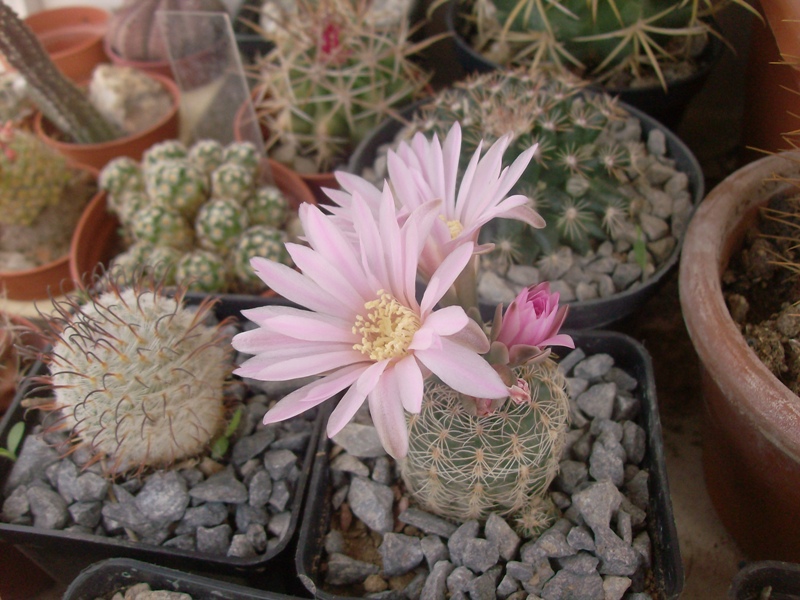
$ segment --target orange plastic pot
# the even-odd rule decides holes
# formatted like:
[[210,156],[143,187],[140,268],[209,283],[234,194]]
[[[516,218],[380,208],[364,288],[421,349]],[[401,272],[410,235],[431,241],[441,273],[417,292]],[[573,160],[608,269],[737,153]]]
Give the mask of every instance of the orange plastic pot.
[[77,83],[89,79],[95,66],[108,61],[103,42],[110,14],[105,10],[90,6],[69,6],[41,11],[28,16],[24,21],[36,35],[60,71],[67,77]]
[[740,169],[718,184],[708,195],[693,216],[684,241],[679,272],[680,300],[686,327],[702,365],[702,387],[706,412],[703,433],[703,464],[708,492],[722,522],[749,558],[800,561],[800,405],[800,400],[774,376],[749,347],[730,315],[723,296],[721,280],[730,258],[741,245],[745,232],[755,220],[758,208],[776,194],[788,188],[788,184],[775,181],[773,176],[800,178],[800,154],[783,154],[763,158]]
[[180,91],[175,82],[166,77],[148,74],[170,92],[173,102],[170,111],[145,130],[107,142],[91,144],[81,144],[69,142],[59,139],[57,130],[46,120],[41,112],[34,114],[34,131],[45,143],[59,151],[74,162],[91,166],[99,170],[116,157],[126,156],[138,161],[149,147],[161,141],[178,138],[179,130]]
[[[6,297],[11,300],[19,300],[24,301],[48,298],[51,295],[58,295],[75,289],[75,284],[70,276],[70,256],[68,252],[59,258],[34,268],[15,271],[0,271],[0,289],[4,289]],[[88,170],[96,180],[99,172],[91,166],[83,165],[74,165],[79,169]],[[83,212],[102,195],[99,191],[89,202]]]
[[[106,195],[102,194],[92,200],[82,215],[73,235],[69,260],[69,270],[71,278],[81,289],[87,289],[91,284],[94,275],[108,267],[111,261],[122,249],[118,233],[120,225],[116,217],[107,210]],[[301,178],[294,172],[277,162],[269,160],[269,166],[275,184],[288,198],[294,211],[303,203],[316,203],[313,193]]]

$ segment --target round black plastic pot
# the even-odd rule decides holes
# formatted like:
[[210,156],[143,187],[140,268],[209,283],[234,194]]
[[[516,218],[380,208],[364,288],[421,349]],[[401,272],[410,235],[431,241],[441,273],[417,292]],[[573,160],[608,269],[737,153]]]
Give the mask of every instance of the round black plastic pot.
[[[565,326],[574,329],[602,328],[623,319],[636,311],[658,291],[678,262],[683,236],[681,235],[670,255],[644,283],[638,284],[622,292],[603,298],[571,302]],[[705,187],[703,172],[695,156],[679,137],[650,116],[621,101],[619,105],[641,121],[644,137],[653,129],[661,129],[666,137],[668,155],[674,159],[676,168],[688,176],[693,205],[697,206],[704,197]],[[359,174],[373,165],[381,146],[393,143],[403,125],[401,121],[390,119],[385,121],[361,142],[354,152],[348,165],[348,172]],[[493,318],[495,307],[483,303],[480,308],[483,319],[488,322]],[[409,107],[400,114],[406,119],[410,119],[416,109],[425,104],[424,100]]]
[[745,565],[736,575],[733,579],[727,595],[728,600],[760,600],[766,598],[773,600],[800,600],[800,564],[778,561],[757,561]]
[[[719,60],[725,48],[724,44],[718,37],[711,35],[706,47],[697,60],[698,67],[690,76],[670,83],[666,92],[659,84],[638,88],[618,88],[595,85],[591,87],[604,91],[645,112],[673,131],[677,129],[684,114],[691,100],[702,88],[709,76],[713,67]],[[445,13],[445,24],[454,45],[455,55],[466,73],[482,73],[499,69],[500,65],[486,58],[474,49],[463,35],[462,19],[457,11],[464,0],[449,0]]]
[[[263,553],[247,558],[210,554],[170,547],[141,543],[119,538],[0,522],[0,539],[15,546],[57,582],[67,585],[84,569],[92,564],[111,557],[130,558],[182,570],[222,576],[277,592],[290,592],[298,587],[291,563],[296,533],[307,488],[307,483],[319,437],[330,410],[323,406],[313,421],[309,421],[311,430],[292,497],[286,509],[291,513],[290,523],[285,533],[274,546]],[[0,447],[6,447],[9,429],[20,420],[26,422],[26,431],[30,432],[38,421],[37,411],[23,409],[21,402],[27,396],[47,394],[28,378],[20,387],[12,404],[0,423]],[[285,299],[267,299],[254,296],[226,295],[215,307],[215,314],[220,319],[231,317],[241,318],[241,310],[269,304],[289,304]],[[13,465],[10,460],[0,459],[0,508],[10,490],[4,489]],[[206,296],[202,294],[186,294],[187,304],[196,304]],[[46,374],[46,366],[39,361],[32,369],[33,376]]]
[[64,593],[62,600],[86,600],[93,599],[110,600],[113,594],[137,584],[147,583],[153,591],[162,591],[187,594],[194,600],[290,600],[290,596],[268,592],[183,572],[135,560],[115,558],[94,564],[82,571],[72,582]]
[[[674,600],[680,597],[684,584],[684,573],[668,482],[661,425],[651,358],[644,347],[631,337],[621,333],[604,331],[571,331],[576,347],[583,349],[587,354],[607,353],[614,358],[615,364],[637,380],[637,394],[641,399],[642,407],[636,422],[646,431],[646,452],[641,468],[648,471],[649,503],[647,513],[647,530],[651,540],[653,582],[657,599]],[[296,567],[300,580],[316,598],[331,600],[344,598],[328,592],[322,588],[323,540],[330,528],[332,491],[329,459],[330,442],[322,435],[309,484],[309,493],[299,533],[296,557]]]

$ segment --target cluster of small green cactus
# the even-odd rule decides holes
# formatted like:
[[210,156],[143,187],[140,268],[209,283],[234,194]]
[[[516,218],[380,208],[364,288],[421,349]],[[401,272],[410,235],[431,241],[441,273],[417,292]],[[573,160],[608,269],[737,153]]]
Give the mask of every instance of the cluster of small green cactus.
[[264,286],[248,266],[253,256],[261,256],[289,264],[290,260],[283,244],[289,237],[284,229],[291,217],[288,200],[276,186],[260,184],[261,176],[257,151],[251,143],[235,143],[225,146],[214,140],[200,140],[188,149],[178,141],[170,140],[151,147],[144,155],[140,164],[128,158],[117,158],[101,171],[100,186],[108,192],[108,208],[119,217],[129,245],[127,250],[115,258],[111,269],[129,274],[141,270],[158,275],[168,284],[181,283],[196,291],[215,292],[258,292]]
[[369,3],[359,0],[332,0],[325,2],[298,0],[296,13],[276,24],[273,49],[258,64],[259,95],[255,101],[256,114],[269,131],[268,148],[272,157],[300,172],[318,172],[327,171],[342,163],[366,133],[420,95],[430,77],[409,59],[426,43],[412,44],[409,40],[409,27],[404,19],[388,28],[370,15]]
[[9,122],[0,129],[0,224],[30,226],[45,207],[56,205],[61,200],[65,187],[73,176],[65,158],[28,131],[17,129]]
[[545,71],[500,70],[472,76],[441,92],[418,111],[404,135],[420,131],[428,135],[434,131],[442,140],[455,121],[460,121],[463,136],[461,164],[466,165],[482,139],[485,147],[509,132],[514,135],[505,157],[515,157],[537,143],[539,148],[517,186],[517,192],[528,195],[547,224],[545,229],[535,230],[517,221],[497,220],[484,228],[484,236],[516,262],[531,262],[541,254],[551,254],[561,245],[567,245],[582,254],[601,241],[630,230],[626,227],[631,211],[631,200],[619,190],[621,181],[627,181],[626,171],[634,167],[640,147],[618,142],[604,132],[611,127],[624,123],[626,114],[608,94],[587,93],[583,82],[567,74]]
[[[546,2],[538,0],[472,0],[464,11],[465,20],[477,30],[471,40],[473,47],[491,60],[502,65],[529,66],[535,68],[545,64],[555,65],[602,83],[622,74],[633,81],[640,81],[650,74],[654,75],[665,90],[668,85],[664,65],[697,57],[713,32],[708,22],[702,18],[714,12],[720,3],[713,0],[599,0],[590,1],[558,0]],[[733,1],[746,7],[745,1]]]
[[47,355],[54,400],[48,408],[59,411],[58,424],[69,431],[71,440],[76,446],[87,445],[108,472],[117,473],[163,467],[204,452],[212,441],[225,427],[226,411],[223,388],[232,368],[229,338],[221,324],[209,319],[213,303],[209,301],[195,307],[184,306],[182,290],[173,296],[165,295],[164,290],[140,281],[129,287],[113,287],[83,305],[71,297],[55,302],[56,311],[49,325],[54,349]]
[[402,464],[402,475],[408,489],[421,505],[435,514],[460,520],[485,519],[493,511],[514,522],[521,533],[530,536],[541,532],[552,523],[556,510],[543,499],[550,483],[557,473],[568,419],[569,405],[564,378],[553,359],[547,359],[514,368],[514,374],[530,386],[530,400],[518,402],[509,399],[490,415],[477,416],[467,409],[459,393],[443,383],[432,380],[427,381],[421,412],[417,415],[408,415],[409,451]]
[[46,50],[33,32],[5,2],[0,2],[0,52],[10,66],[17,70],[26,81],[28,94],[46,117],[63,133],[76,143],[95,143],[113,140],[121,134],[114,125],[110,124],[92,104],[84,92],[62,74],[50,58]]

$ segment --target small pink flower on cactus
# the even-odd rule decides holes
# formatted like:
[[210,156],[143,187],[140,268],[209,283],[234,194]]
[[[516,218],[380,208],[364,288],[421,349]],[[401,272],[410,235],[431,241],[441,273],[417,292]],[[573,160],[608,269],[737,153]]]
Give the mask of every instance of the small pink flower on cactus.
[[507,349],[509,365],[522,364],[541,355],[547,346],[563,346],[574,349],[574,342],[570,335],[558,333],[566,318],[568,306],[558,306],[559,294],[550,292],[549,282],[543,283],[523,289],[503,314],[500,306],[497,310],[492,328],[492,342],[499,343]]

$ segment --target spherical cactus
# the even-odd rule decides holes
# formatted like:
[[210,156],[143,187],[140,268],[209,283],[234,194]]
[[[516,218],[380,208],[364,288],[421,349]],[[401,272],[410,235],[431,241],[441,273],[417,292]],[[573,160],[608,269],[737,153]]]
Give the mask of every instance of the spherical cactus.
[[113,278],[123,281],[129,280],[137,273],[143,271],[143,267],[148,263],[154,247],[150,242],[136,242],[131,245],[124,251],[114,257],[109,270],[112,274]]
[[64,301],[54,338],[54,349],[48,356],[56,407],[61,413],[61,423],[70,430],[75,442],[89,446],[109,472],[116,473],[170,465],[180,460],[201,454],[224,425],[223,384],[230,371],[229,341],[218,326],[206,323],[211,304],[205,304],[196,309],[184,307],[180,296],[170,297],[150,289],[131,288],[123,290],[111,289],[85,305]]
[[261,186],[252,197],[245,202],[245,208],[249,217],[250,223],[254,225],[266,225],[278,228],[282,227],[286,222],[289,216],[290,209],[289,202],[282,192],[276,186]]
[[545,360],[515,368],[515,374],[530,386],[530,401],[516,402],[510,398],[490,415],[481,416],[470,415],[457,392],[439,381],[428,380],[420,414],[408,416],[409,452],[402,464],[402,475],[408,489],[421,506],[437,514],[458,520],[483,519],[493,512],[514,520],[521,531],[529,528],[542,513],[542,499],[557,472],[568,420],[569,404],[564,378],[554,361]]
[[131,232],[137,240],[148,242],[154,245],[167,245],[179,249],[189,249],[193,243],[193,233],[192,229],[185,219],[178,213],[160,206],[148,206],[135,214],[131,222]]
[[219,254],[206,250],[195,250],[183,255],[176,264],[176,279],[192,291],[207,292],[219,292],[225,289],[227,284],[225,275],[226,267],[223,259]]
[[143,274],[152,276],[155,280],[160,282],[164,285],[175,285],[178,281],[176,274],[177,265],[182,255],[182,251],[170,246],[158,245],[153,247],[142,266]]
[[528,72],[519,70],[502,70],[470,77],[437,94],[430,103],[422,107],[404,134],[410,136],[415,132],[436,133],[442,139],[455,121],[460,122],[463,135],[461,164],[466,165],[482,139],[485,147],[510,132],[513,136],[505,157],[515,157],[537,143],[538,149],[517,185],[516,192],[528,195],[547,224],[545,230],[534,230],[517,221],[503,219],[492,222],[483,231],[486,241],[505,240],[521,250],[523,262],[533,262],[539,255],[554,252],[559,244],[568,245],[581,254],[617,233],[616,221],[608,221],[609,211],[617,217],[628,212],[629,199],[620,189],[620,181],[627,181],[626,169],[632,166],[634,147],[615,140],[608,132],[628,116],[608,94],[585,92],[585,83],[572,76],[551,71]]
[[225,163],[212,172],[211,177],[211,192],[213,197],[218,198],[230,198],[242,203],[253,194],[256,183],[255,173],[250,168],[234,163]]
[[236,243],[237,239],[248,226],[247,211],[237,202],[227,198],[218,198],[205,203],[198,213],[195,222],[195,232],[197,241],[204,249],[217,250],[224,254]]
[[[157,21],[157,10],[183,11],[224,12],[226,8],[222,0],[126,0],[112,15],[109,21],[106,36],[107,41],[112,50],[125,59],[136,61],[169,61],[168,47]],[[179,56],[185,56],[194,50],[198,51],[214,39],[214,30],[209,26],[198,25],[197,20],[193,20],[185,27],[170,27],[169,35],[171,47],[180,49]]]
[[45,207],[56,205],[60,201],[65,187],[73,176],[72,172],[63,156],[48,146],[31,133],[23,130],[15,130],[10,123],[0,129],[0,223],[8,225],[31,225]]
[[188,153],[188,159],[208,177],[217,168],[224,162],[224,149],[221,143],[216,140],[200,140],[193,144]]
[[146,180],[147,192],[153,204],[177,211],[188,219],[193,219],[198,209],[207,198],[207,190],[206,177],[202,171],[186,159],[177,159],[164,161],[153,165],[148,169]]
[[151,167],[167,160],[180,159],[184,159],[188,156],[188,151],[184,144],[177,140],[165,140],[154,145],[144,152],[141,163],[142,168],[146,177],[148,172]]
[[241,235],[233,251],[232,257],[234,268],[234,272],[241,284],[251,289],[257,289],[263,287],[263,283],[254,272],[250,263],[251,259],[258,256],[286,264],[291,264],[291,259],[285,247],[287,236],[285,232],[275,228],[261,225],[257,225],[249,228]]
[[135,189],[130,191],[123,191],[116,194],[107,196],[107,207],[112,213],[116,214],[123,226],[128,229],[138,213],[151,205],[151,200],[144,190]]
[[278,160],[289,163],[297,170],[327,171],[344,161],[365,134],[421,94],[430,77],[409,58],[418,49],[409,40],[409,27],[405,19],[390,27],[383,27],[370,18],[371,3],[346,0],[334,0],[329,2],[297,2],[297,14],[292,13],[276,27],[275,48],[259,62],[260,78],[256,112],[270,133],[268,151]]
[[102,170],[98,181],[99,187],[107,192],[110,198],[121,194],[125,192],[136,191],[144,191],[144,179],[139,164],[130,157],[124,156],[113,159]]
[[254,144],[247,142],[233,142],[224,148],[223,155],[223,163],[232,163],[237,164],[251,171],[254,175],[258,173],[260,158],[259,153]]

